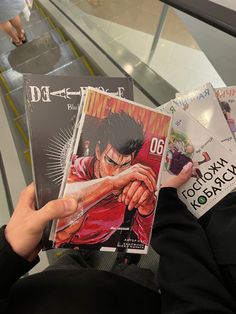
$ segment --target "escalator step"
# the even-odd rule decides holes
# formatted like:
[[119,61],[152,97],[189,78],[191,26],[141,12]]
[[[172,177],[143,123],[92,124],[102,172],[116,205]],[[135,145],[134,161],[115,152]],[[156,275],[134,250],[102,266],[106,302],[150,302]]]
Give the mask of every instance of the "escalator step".
[[29,73],[46,74],[76,59],[74,52],[71,48],[70,42],[65,42],[50,50],[44,53],[39,56],[35,57],[20,65],[14,68],[4,72],[0,74],[3,83],[8,93],[18,87],[22,86],[23,82],[23,73]]
[[[36,23],[29,25],[26,26],[25,31],[26,32],[28,41],[30,41],[34,39],[35,38],[39,37],[44,33],[49,31],[53,28],[51,24],[50,23],[48,18],[45,18],[45,19],[37,21]],[[0,38],[0,54],[10,51],[14,49],[19,49],[12,44],[8,36],[2,36],[4,37]]]
[[[85,65],[84,66],[83,58],[81,58],[66,64],[59,68],[47,74],[49,75],[80,76],[89,76],[89,72]],[[18,115],[22,115],[25,111],[25,105],[24,100],[23,89],[24,88],[20,87],[5,95],[5,97],[7,102],[11,107],[17,116]]]
[[90,75],[89,71],[84,62],[83,57],[81,57],[81,58],[71,62],[49,73],[50,76],[50,74],[52,75],[77,76],[88,76]]
[[21,135],[27,147],[29,147],[29,139],[27,125],[26,114],[22,114],[22,115],[14,119],[14,120],[16,127]]
[[9,93],[5,94],[6,102],[12,107],[15,112],[17,116],[23,114],[25,111],[24,97],[23,92],[23,88],[21,87],[18,88]]
[[45,33],[39,37],[34,39],[31,41],[20,47],[16,50],[9,51],[0,55],[0,66],[1,72],[14,68],[24,63],[28,60],[33,58],[57,46],[63,42],[62,38],[56,30],[55,28],[49,32]]
[[[31,14],[30,19],[29,21],[26,21],[23,14],[20,15],[22,24],[24,28],[26,28],[39,21],[45,19],[45,16],[44,16],[38,11],[34,9],[35,10],[31,10]],[[5,37],[7,37],[6,33],[2,31],[0,31],[0,40]]]
[[21,14],[21,20],[24,27],[26,27],[30,24],[33,24],[45,18],[46,17],[42,15],[38,10],[34,9],[32,10],[31,11],[30,20],[28,21],[26,21],[23,14]]
[[39,37],[45,33],[48,32],[54,28],[51,24],[49,18],[44,18],[44,19],[34,22],[36,23],[31,24],[27,24],[27,25],[25,28],[25,33],[26,31],[28,41],[30,41],[34,39],[35,38]]

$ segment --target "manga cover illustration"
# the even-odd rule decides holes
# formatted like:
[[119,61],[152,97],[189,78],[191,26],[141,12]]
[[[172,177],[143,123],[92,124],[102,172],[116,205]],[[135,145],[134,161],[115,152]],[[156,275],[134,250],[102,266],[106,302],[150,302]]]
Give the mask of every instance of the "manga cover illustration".
[[236,171],[235,156],[230,152],[215,138],[213,133],[210,132],[188,113],[173,101],[171,101],[160,107],[160,110],[169,113],[173,114],[172,128],[168,143],[165,165],[162,176],[162,184],[180,173],[184,166],[191,162],[193,165],[191,178],[177,189],[178,196],[186,205],[195,217],[199,218],[203,215],[226,195],[235,188],[236,180]]
[[222,111],[217,97],[216,92],[211,83],[207,83],[193,90],[186,93],[177,93],[176,98],[172,100],[175,104],[179,106],[190,114],[214,135],[216,139],[220,141],[230,152],[236,153],[236,147],[234,139],[230,130],[229,126],[226,121]]
[[152,225],[157,201],[160,173],[164,160],[166,148],[166,140],[169,132],[171,120],[170,115],[157,112],[147,107],[89,88],[86,97],[77,141],[66,178],[64,196],[72,196],[78,200],[78,209],[76,213],[68,218],[58,220],[54,239],[55,247],[74,247],[112,251],[118,250],[146,254],[149,243]]
[[191,142],[191,141],[186,135],[182,133],[177,130],[172,129],[169,141],[165,167],[166,166],[167,171],[174,175],[178,175],[180,173],[184,166],[188,164],[188,162],[192,162],[193,164],[192,177],[201,178],[202,174],[200,169],[200,165],[205,163],[211,160],[211,159],[207,151],[202,152],[202,159],[197,161],[193,159],[194,147]]
[[[80,102],[88,86],[94,87],[124,98],[133,99],[133,84],[131,79],[126,77],[85,77],[81,76],[77,77],[30,74],[25,74],[24,77],[25,86],[24,86],[27,120],[29,132],[31,153],[32,169],[36,189],[37,207],[41,208],[49,201],[58,198],[60,188],[68,158],[68,152],[71,146],[77,114],[80,109]],[[49,238],[52,223],[48,223],[44,231],[43,238],[43,249],[48,249],[53,246]],[[89,143],[84,142],[85,153],[89,154]]]
[[216,88],[216,93],[222,110],[230,129],[234,137],[235,142],[236,140],[236,86],[227,86],[229,87]]
[[235,119],[232,115],[231,111],[231,107],[229,103],[225,101],[221,101],[223,102],[220,102],[221,107],[227,122],[228,122],[228,124],[232,133],[233,133],[235,139],[236,137],[236,128]]

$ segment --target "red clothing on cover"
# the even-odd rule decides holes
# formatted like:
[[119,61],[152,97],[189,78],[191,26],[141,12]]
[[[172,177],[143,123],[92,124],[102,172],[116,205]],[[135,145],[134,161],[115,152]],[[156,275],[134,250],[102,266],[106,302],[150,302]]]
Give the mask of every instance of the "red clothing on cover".
[[[87,213],[83,217],[83,221],[81,226],[77,232],[72,237],[69,242],[73,244],[95,244],[107,241],[111,236],[121,225],[125,216],[126,205],[117,200],[118,196],[111,194],[89,209]],[[70,182],[78,182],[96,179],[94,173],[94,157],[81,157],[76,159],[70,169]],[[147,245],[148,243],[153,218],[153,214],[143,218],[137,211],[135,215],[134,222],[132,229],[138,237],[141,242]],[[64,243],[63,241],[57,245],[59,246]]]

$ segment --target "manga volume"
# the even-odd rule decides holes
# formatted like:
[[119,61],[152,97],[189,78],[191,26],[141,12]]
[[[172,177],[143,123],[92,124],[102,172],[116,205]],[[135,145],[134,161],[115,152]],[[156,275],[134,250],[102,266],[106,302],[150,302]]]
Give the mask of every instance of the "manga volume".
[[[87,76],[83,77],[55,76],[32,74],[24,74],[24,83],[25,103],[30,142],[30,146],[33,176],[36,188],[37,207],[40,208],[45,205],[48,201],[58,198],[60,187],[68,157],[68,150],[71,146],[72,136],[81,98],[85,93],[87,87],[92,86],[100,89],[129,99],[133,99],[133,84],[131,79],[124,77],[93,77]],[[43,249],[51,248],[51,242],[48,241],[51,225],[49,224],[45,230],[43,238]],[[85,153],[89,153],[90,142],[86,142],[84,146]]]
[[174,103],[181,106],[185,110],[189,113],[213,134],[214,134],[215,138],[222,142],[225,147],[230,151],[236,154],[236,146],[231,132],[222,112],[214,89],[210,83],[208,83],[196,89],[187,93],[178,93],[176,98],[173,99]]
[[69,217],[55,221],[52,229],[51,238],[54,243],[54,247],[67,248],[92,249],[104,251],[126,251],[132,253],[146,254],[148,250],[160,183],[160,176],[165,158],[166,145],[171,124],[171,115],[158,112],[150,108],[122,98],[89,87],[82,105],[82,114],[75,138],[72,157],[65,173],[60,194],[62,196],[72,196],[78,200],[78,207],[77,212]]
[[159,107],[163,112],[172,113],[173,119],[171,134],[169,140],[168,149],[162,179],[163,183],[172,176],[178,175],[184,166],[189,162],[193,162],[193,167],[192,176],[188,182],[181,186],[178,190],[179,197],[186,205],[189,210],[198,218],[199,218],[210,209],[225,196],[233,190],[236,184],[236,163],[235,156],[226,149],[215,137],[211,132],[204,127],[196,120],[173,101],[171,101]]
[[234,138],[236,142],[236,86],[227,86],[229,87],[216,88],[215,90],[222,110],[227,122],[234,137]]

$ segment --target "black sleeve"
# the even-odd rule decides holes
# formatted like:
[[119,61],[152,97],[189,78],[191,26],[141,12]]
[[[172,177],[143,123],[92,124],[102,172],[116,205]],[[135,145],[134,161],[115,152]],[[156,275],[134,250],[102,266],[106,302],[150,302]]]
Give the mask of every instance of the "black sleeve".
[[159,279],[162,297],[162,314],[172,313],[179,314],[205,314],[236,313],[236,306],[235,301],[232,296],[226,289],[223,284],[223,280],[214,258],[205,233],[201,226],[193,215],[188,211],[186,207],[180,200],[177,195],[176,189],[172,188],[164,188],[160,190],[151,244],[154,249],[160,254]]
[[209,242],[214,254],[216,260],[224,277],[228,289],[229,289],[236,299],[236,247],[235,243],[236,235],[236,192],[234,192],[229,194],[223,199],[218,203],[199,220],[207,235]]
[[33,262],[29,262],[24,259],[18,255],[13,251],[11,247],[6,240],[4,234],[5,226],[0,228],[0,313],[5,313],[5,308],[7,304],[7,299],[9,291],[14,282],[15,282],[22,276],[30,270],[39,260],[37,257]]

